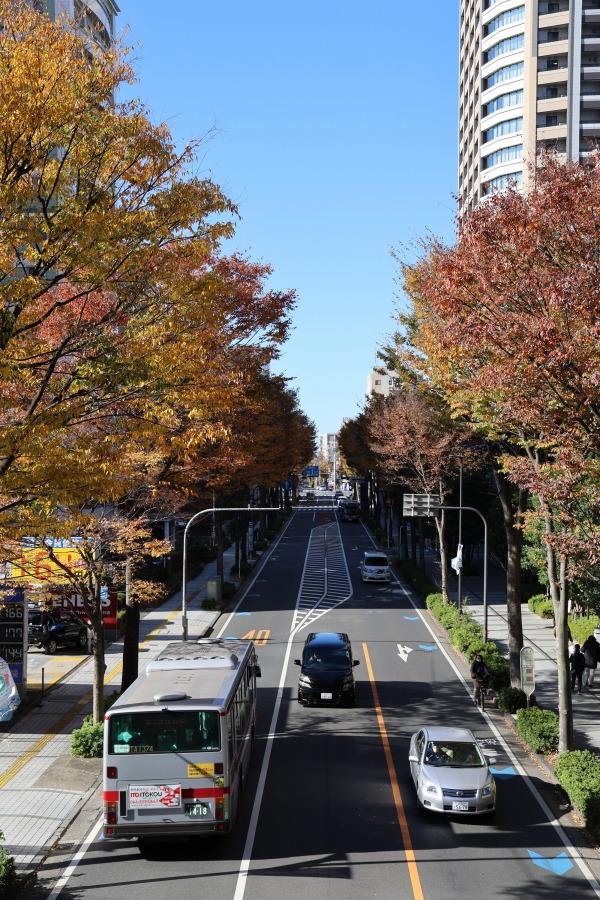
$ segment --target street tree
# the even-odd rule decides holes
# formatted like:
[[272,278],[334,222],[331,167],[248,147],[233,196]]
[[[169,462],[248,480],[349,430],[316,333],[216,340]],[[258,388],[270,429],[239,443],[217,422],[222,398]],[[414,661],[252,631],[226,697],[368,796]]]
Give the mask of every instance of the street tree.
[[521,452],[502,456],[502,463],[511,480],[537,498],[536,516],[542,517],[549,589],[555,612],[559,671],[560,750],[572,748],[572,714],[567,644],[567,584],[582,574],[598,578],[600,490],[598,463],[600,447],[600,232],[597,219],[600,206],[600,164],[596,153],[585,166],[544,155],[538,162],[534,183],[526,195],[513,187],[488,199],[462,221],[456,245],[447,247],[432,239],[416,269],[419,287],[413,298],[419,317],[420,349],[429,361],[429,371],[446,392],[455,414],[464,414],[489,440],[507,441]]

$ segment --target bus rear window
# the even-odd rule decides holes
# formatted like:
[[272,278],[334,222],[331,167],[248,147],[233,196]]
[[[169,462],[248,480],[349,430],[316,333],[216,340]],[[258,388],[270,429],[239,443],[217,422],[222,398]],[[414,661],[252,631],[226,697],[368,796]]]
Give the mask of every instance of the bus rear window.
[[190,753],[216,751],[220,750],[220,718],[218,712],[210,711],[197,711],[165,712],[156,710],[156,712],[134,713],[115,713],[109,717],[109,754],[132,754],[176,752],[185,752]]

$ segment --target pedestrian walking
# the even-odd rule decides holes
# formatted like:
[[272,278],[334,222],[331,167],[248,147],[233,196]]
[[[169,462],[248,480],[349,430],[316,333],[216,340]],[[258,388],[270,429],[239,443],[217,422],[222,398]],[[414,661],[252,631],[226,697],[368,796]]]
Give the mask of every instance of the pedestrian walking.
[[600,657],[600,645],[595,637],[593,632],[585,641],[581,648],[585,661],[585,677],[584,684],[588,689],[592,687],[598,662]]
[[583,653],[581,653],[580,646],[579,644],[575,644],[573,652],[569,657],[572,689],[574,692],[576,683],[577,681],[578,693],[581,694],[582,690],[582,679],[585,666],[585,658]]

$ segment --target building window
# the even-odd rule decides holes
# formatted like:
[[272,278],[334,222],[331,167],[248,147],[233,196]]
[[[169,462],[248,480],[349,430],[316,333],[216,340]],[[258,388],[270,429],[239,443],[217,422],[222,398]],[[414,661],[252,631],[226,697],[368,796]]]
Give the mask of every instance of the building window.
[[484,168],[489,168],[504,163],[515,161],[521,161],[523,157],[523,143],[508,147],[502,148],[495,152],[484,158]]
[[505,39],[491,47],[487,52],[487,61],[491,61],[501,55],[519,50],[524,48],[524,34],[520,34]]
[[548,58],[546,61],[546,69],[549,70],[558,69],[559,66],[557,58]]
[[490,21],[487,26],[487,34],[490,34],[499,28],[504,27],[519,22],[524,21],[525,15],[525,6],[521,6],[500,14]]
[[502,68],[491,74],[486,80],[486,90],[497,84],[505,81],[523,77],[524,71],[524,62],[519,62]]
[[522,184],[522,171],[517,171],[510,174],[500,176],[485,183],[482,188],[483,194],[487,196],[497,190],[505,190],[509,185],[513,184],[519,188]]
[[494,126],[486,131],[484,139],[486,143],[488,142],[502,136],[522,132],[523,128],[523,117],[518,117],[513,119],[503,121]]
[[546,42],[551,42],[558,41],[560,38],[559,31],[557,30],[548,30],[547,33],[546,38]]
[[558,123],[558,119],[557,115],[546,115],[545,120],[545,127],[549,127],[556,126]]
[[550,99],[557,98],[558,96],[558,88],[555,86],[549,86],[551,87],[546,87],[546,99]]
[[502,109],[523,104],[523,89],[501,95],[488,103],[485,108],[484,115],[489,115],[497,111]]

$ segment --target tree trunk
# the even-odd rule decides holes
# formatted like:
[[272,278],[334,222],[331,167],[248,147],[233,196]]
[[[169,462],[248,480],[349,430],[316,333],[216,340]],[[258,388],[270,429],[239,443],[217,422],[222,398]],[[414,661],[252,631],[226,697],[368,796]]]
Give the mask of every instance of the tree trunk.
[[93,706],[93,721],[96,725],[104,720],[104,681],[106,665],[105,656],[104,625],[100,593],[101,586],[99,581],[94,578],[93,590],[95,595],[90,604],[88,615],[92,631],[92,649],[94,661]]
[[505,477],[493,467],[495,480],[501,505],[507,545],[507,562],[506,581],[509,659],[511,686],[520,688],[520,653],[523,646],[523,636],[521,607],[522,599],[521,569],[522,553],[522,533],[521,526],[527,503],[527,492],[519,489],[516,512],[513,506],[511,488]]
[[448,556],[445,533],[445,514],[443,509],[441,513],[435,520],[438,535],[441,590],[444,604],[448,602]]
[[[559,723],[559,753],[574,749],[572,699],[568,647],[568,621],[566,569],[566,561],[562,558],[558,560],[554,549],[548,542],[547,547],[547,567],[550,593],[553,603],[556,630]],[[545,516],[546,534],[550,537],[554,532],[554,524],[551,511],[547,511]]]
[[130,595],[131,569],[131,560],[127,557],[125,573],[126,595],[125,618],[125,628],[123,650],[123,663],[121,683],[121,692],[127,689],[135,680],[138,676],[139,627],[140,617],[139,605],[132,602]]

